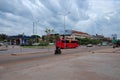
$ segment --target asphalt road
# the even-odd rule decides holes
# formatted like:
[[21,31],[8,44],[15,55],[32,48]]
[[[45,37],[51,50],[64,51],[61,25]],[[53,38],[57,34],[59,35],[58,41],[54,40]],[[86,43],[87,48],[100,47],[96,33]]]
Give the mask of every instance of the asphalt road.
[[[38,52],[36,52],[36,49],[27,49],[25,48],[27,52],[27,53],[22,54],[24,53],[21,54],[23,55],[11,55],[9,54],[5,55],[1,54],[0,57],[0,64],[9,64],[13,63],[26,61],[33,60],[34,60],[47,57],[54,56],[54,51],[55,49],[54,48],[47,50],[49,49],[38,49],[37,48]],[[70,49],[62,49],[61,52],[62,50],[62,55],[73,54],[83,52],[91,52],[97,50],[103,49],[110,48],[109,46],[105,46],[101,47],[96,46],[92,47],[80,46],[81,47]],[[32,50],[34,52],[36,53],[30,54],[28,53]],[[12,49],[14,53],[14,50],[17,51],[16,49],[17,49],[19,48],[16,48]]]
[[7,54],[20,53],[25,53],[38,52],[43,52],[48,51],[52,49],[54,49],[54,47],[52,48],[47,47],[49,48],[23,48],[19,46],[16,46],[12,47],[14,46],[10,46],[6,49],[8,50],[2,50],[1,48],[0,53],[1,54]]
[[53,55],[55,54],[51,52],[49,53],[44,53],[30,54],[14,56],[10,55],[1,55],[0,58],[1,60],[1,57],[7,58],[8,57],[13,59],[16,58],[25,58],[25,60],[19,59],[21,60],[18,60],[16,59],[10,62],[1,63],[0,66],[0,80],[40,80],[120,80],[120,49],[118,48],[114,49],[110,47],[88,47],[90,48],[84,47],[78,47],[80,48],[72,49],[63,49],[61,55]]

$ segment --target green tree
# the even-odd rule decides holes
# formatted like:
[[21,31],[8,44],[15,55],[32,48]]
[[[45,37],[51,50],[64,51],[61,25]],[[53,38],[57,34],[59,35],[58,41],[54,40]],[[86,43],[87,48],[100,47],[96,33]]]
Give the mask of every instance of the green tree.
[[97,44],[101,43],[101,40],[97,39],[93,39],[85,38],[80,39],[82,38],[76,38],[78,41],[79,45],[83,45],[92,44]]
[[55,31],[52,29],[46,28],[45,32],[46,34],[46,38],[45,36],[47,42],[48,41],[54,41],[53,38],[54,40],[54,35],[50,35]]
[[8,40],[7,39],[7,35],[5,34],[0,34],[0,41]]
[[55,31],[52,29],[46,28],[45,33],[48,35],[53,33]]

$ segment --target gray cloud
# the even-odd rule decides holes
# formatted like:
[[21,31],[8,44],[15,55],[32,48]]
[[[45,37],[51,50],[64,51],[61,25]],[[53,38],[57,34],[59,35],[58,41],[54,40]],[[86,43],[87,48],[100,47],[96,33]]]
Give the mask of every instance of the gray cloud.
[[65,13],[69,12],[71,13],[65,16],[65,21],[66,29],[72,29],[87,32],[91,34],[95,34],[100,33],[98,34],[103,34],[106,36],[111,36],[111,34],[118,34],[118,37],[120,37],[120,32],[119,34],[120,29],[119,24],[120,26],[119,20],[120,22],[120,7],[119,9],[120,1],[118,0],[108,0],[102,1],[104,0],[99,1],[95,0],[0,0],[0,33],[5,33],[10,35],[19,34],[24,32],[27,35],[32,35],[33,33],[33,22],[38,22],[38,21],[40,22],[36,24],[38,31],[37,29],[37,34],[42,35],[40,34],[45,34],[44,31],[46,27],[48,27],[54,29],[55,29],[56,32],[60,32],[60,31],[65,29],[63,29],[64,25],[64,19],[63,15],[65,15]]

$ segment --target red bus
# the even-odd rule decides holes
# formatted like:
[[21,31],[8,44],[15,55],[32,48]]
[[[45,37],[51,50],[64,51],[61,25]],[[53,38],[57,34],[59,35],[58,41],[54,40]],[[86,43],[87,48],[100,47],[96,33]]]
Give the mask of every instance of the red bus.
[[61,48],[61,49],[70,48],[74,48],[78,47],[78,41],[74,40],[58,40],[57,42],[56,40],[55,46]]

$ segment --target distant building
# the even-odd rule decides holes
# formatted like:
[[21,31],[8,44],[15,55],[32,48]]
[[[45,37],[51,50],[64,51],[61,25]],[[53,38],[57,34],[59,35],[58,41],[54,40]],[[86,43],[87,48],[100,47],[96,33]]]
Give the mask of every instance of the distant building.
[[39,36],[35,37],[37,36],[28,36],[21,34],[20,35],[8,36],[8,38],[7,39],[10,45],[15,45],[28,44],[30,42],[31,42],[32,39],[32,42],[36,42],[36,39],[40,39],[40,37]]
[[112,34],[112,43],[115,44],[117,40],[117,34]]
[[72,35],[70,35],[76,38],[92,38],[92,36],[90,34],[83,32],[72,30]]
[[69,39],[82,38],[92,38],[92,36],[91,35],[87,33],[74,30],[66,30],[65,33],[62,33],[61,36],[64,36],[65,34],[65,38]]
[[29,38],[32,38],[29,36],[17,35],[13,36],[8,36],[8,41],[10,45],[15,45],[26,44],[26,40]]
[[94,34],[92,38],[94,39],[98,39],[102,41],[103,42],[111,42],[112,39],[109,37],[105,37],[102,35],[96,34],[95,36]]
[[97,35],[93,35],[93,39],[100,39],[100,40],[104,39],[104,36],[103,35],[95,34]]
[[117,34],[112,34],[112,40],[117,40]]

